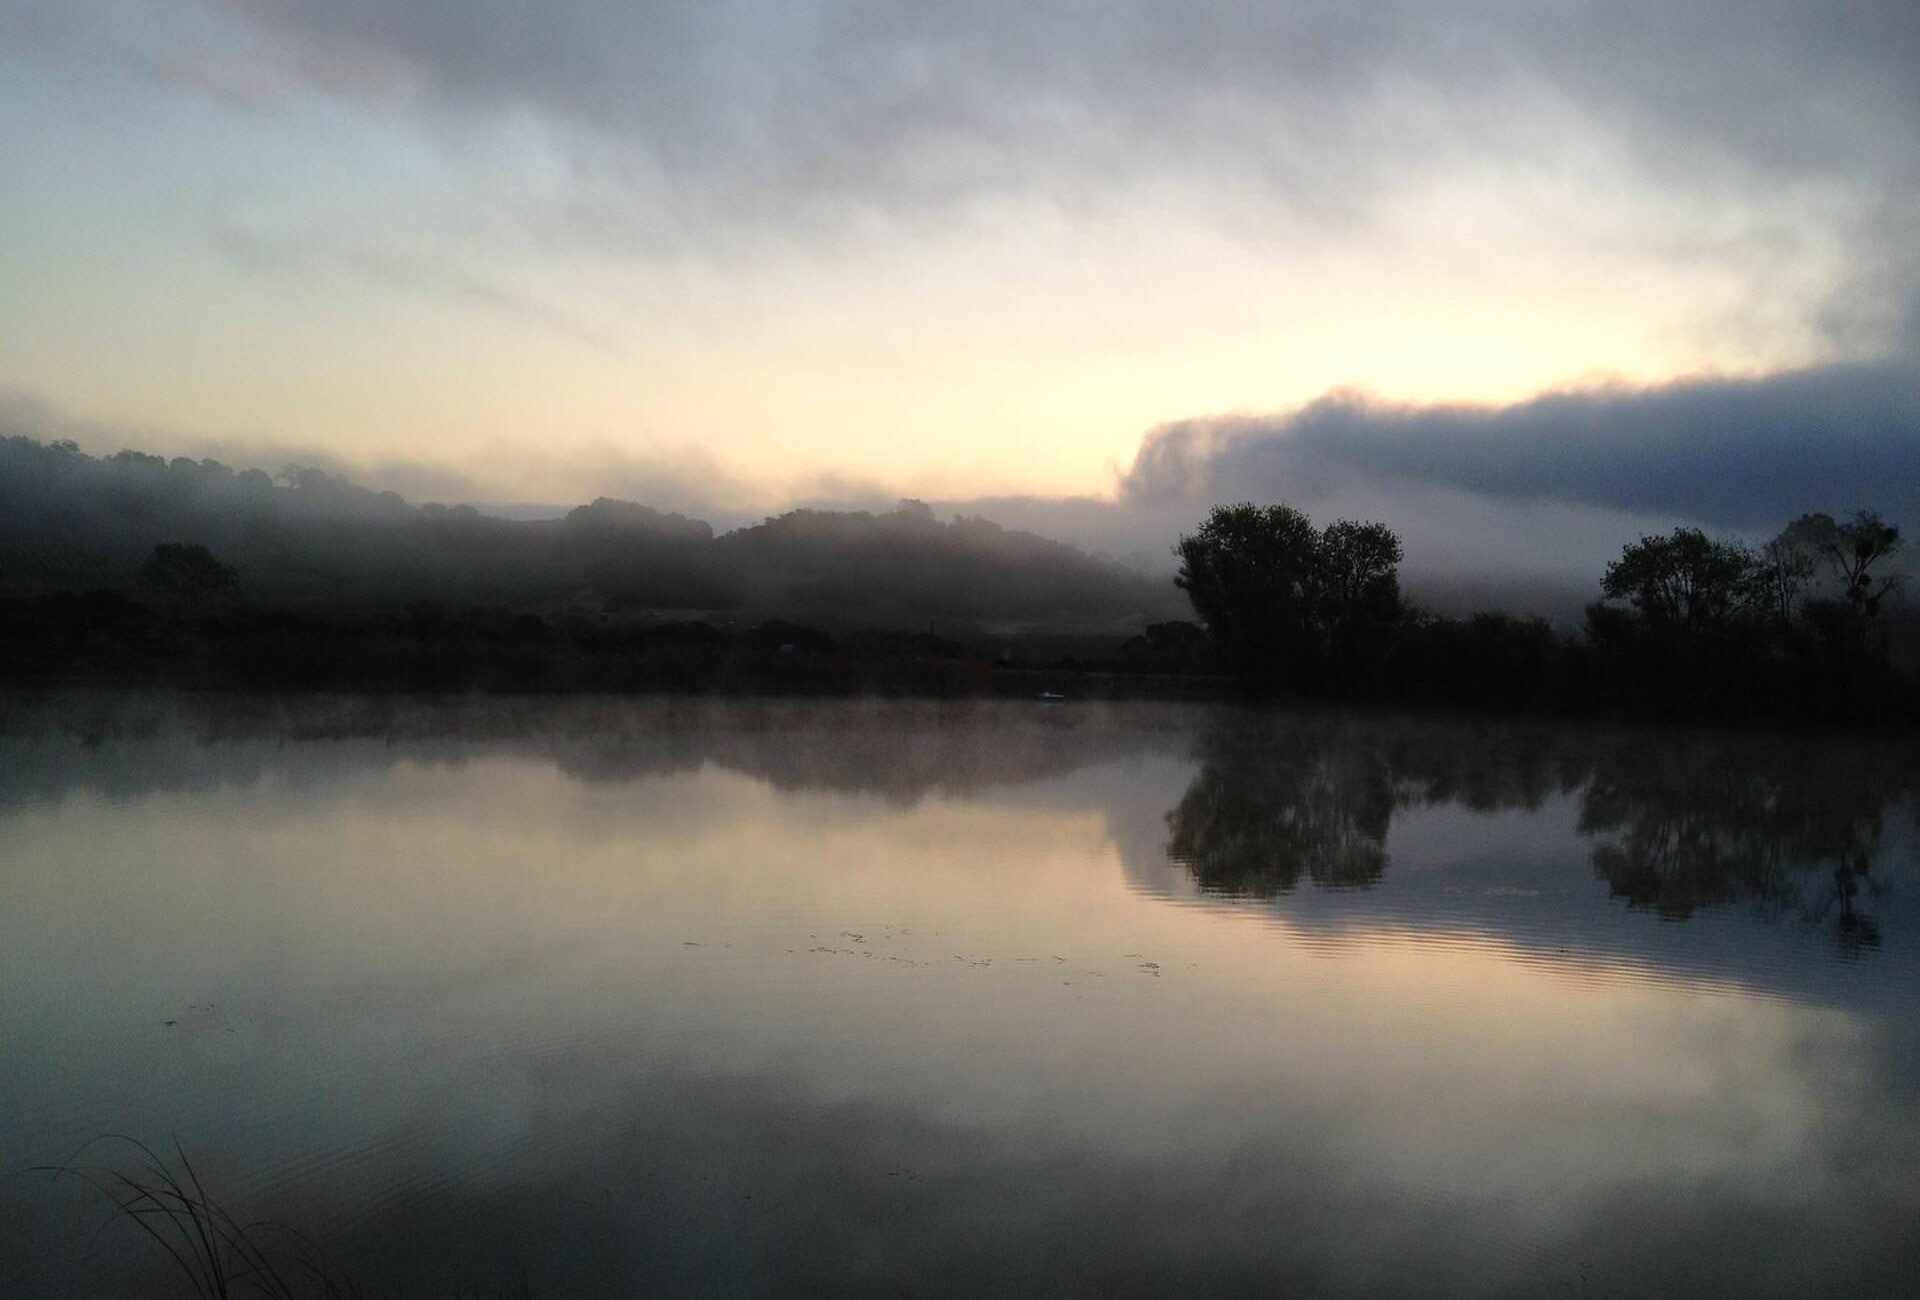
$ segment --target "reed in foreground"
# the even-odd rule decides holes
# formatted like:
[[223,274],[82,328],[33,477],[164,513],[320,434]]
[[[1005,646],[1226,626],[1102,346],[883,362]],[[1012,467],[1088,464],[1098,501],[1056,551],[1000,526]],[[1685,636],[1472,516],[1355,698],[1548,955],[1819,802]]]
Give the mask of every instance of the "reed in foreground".
[[[79,1179],[100,1192],[114,1207],[102,1230],[117,1221],[132,1224],[163,1252],[191,1294],[209,1300],[246,1296],[275,1300],[376,1300],[392,1293],[367,1287],[347,1274],[313,1238],[286,1224],[268,1220],[242,1220],[211,1195],[178,1140],[174,1139],[171,1159],[134,1137],[109,1133],[88,1141],[62,1164],[35,1167],[35,1172]],[[134,1157],[122,1165],[82,1163],[89,1152],[114,1146]],[[531,1292],[524,1278],[516,1288],[495,1293],[527,1300]]]

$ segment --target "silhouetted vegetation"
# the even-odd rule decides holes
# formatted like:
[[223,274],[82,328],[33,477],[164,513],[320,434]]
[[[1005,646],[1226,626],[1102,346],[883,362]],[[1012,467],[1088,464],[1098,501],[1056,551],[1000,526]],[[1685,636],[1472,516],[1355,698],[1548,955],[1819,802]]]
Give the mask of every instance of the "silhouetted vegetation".
[[184,607],[199,609],[220,600],[233,598],[238,592],[238,574],[231,566],[221,563],[202,545],[164,543],[155,547],[139,572],[140,583],[163,599]]
[[1304,514],[1284,504],[1264,507],[1244,504],[1217,507],[1195,533],[1181,538],[1176,550],[1181,562],[1175,583],[1187,593],[1223,661],[1248,685],[1273,690],[1350,692],[1367,687],[1385,656],[1393,629],[1403,615],[1397,573],[1403,550],[1396,536],[1383,525],[1342,520],[1317,531]]
[[1899,530],[1864,510],[1843,524],[1825,515],[1804,515],[1758,549],[1684,528],[1631,543],[1602,579],[1603,601],[1588,609],[1587,638],[1593,656],[1595,692],[1646,712],[1671,716],[1794,716],[1856,721],[1914,716],[1915,680],[1895,667],[1883,606],[1897,579],[1883,572],[1885,559],[1899,548]]
[[[198,608],[142,602],[119,590],[0,598],[0,681],[50,686],[84,682],[284,690],[575,692],[976,697],[1054,692],[1076,696],[1185,695],[1213,693],[1217,679],[1191,670],[1191,661],[1163,665],[1123,651],[1114,638],[972,633],[964,639],[929,632],[855,627],[839,634],[784,619],[742,624],[565,611],[546,616],[503,608],[413,601],[394,611],[334,616],[233,602]],[[1057,653],[1060,644],[1080,646],[1081,654]]]
[[[278,476],[131,452],[96,459],[68,444],[0,441],[0,678],[17,682],[93,680],[294,688],[934,695],[1210,693],[1220,674],[1258,696],[1554,714],[1895,725],[1920,721],[1920,677],[1898,658],[1890,626],[1901,532],[1874,512],[1803,515],[1759,547],[1685,528],[1633,541],[1606,570],[1579,629],[1503,612],[1441,619],[1402,599],[1400,539],[1381,523],[1339,519],[1321,528],[1288,504],[1220,506],[1177,546],[1176,589],[1057,542],[970,517],[942,521],[918,501],[884,513],[798,510],[718,536],[706,522],[604,497],[554,519],[516,520],[364,490],[314,468],[290,467]],[[1183,590],[1199,622],[1168,617]]]
[[[410,505],[394,494],[367,491],[314,468],[290,467],[275,478],[218,464],[125,452],[97,459],[69,444],[0,440],[0,679],[29,682],[96,680],[282,688],[976,695],[1089,689],[1092,673],[1112,677],[1099,692],[1194,688],[1171,678],[1206,671],[1189,644],[1169,651],[1164,615],[1177,612],[1177,593],[1143,575],[1057,542],[969,517],[943,522],[917,501],[883,513],[798,510],[719,536],[706,522],[604,497],[555,519],[511,521],[464,506]],[[1122,653],[1121,644],[1143,625],[1160,626],[1155,654]]]
[[[293,1229],[269,1222],[243,1221],[208,1193],[196,1169],[176,1141],[171,1160],[131,1136],[107,1135],[85,1146],[71,1162],[34,1171],[85,1181],[109,1203],[120,1222],[140,1231],[168,1263],[173,1277],[201,1300],[225,1300],[249,1294],[271,1300],[294,1300],[309,1296],[325,1299],[362,1295],[361,1289],[338,1271],[312,1241]],[[127,1148],[138,1159],[136,1164],[93,1166],[76,1163],[90,1148],[109,1143]]]
[[[198,1300],[229,1300],[247,1295],[269,1300],[354,1300],[392,1292],[368,1287],[345,1270],[321,1244],[294,1226],[272,1221],[242,1218],[209,1191],[177,1138],[170,1158],[130,1135],[108,1134],[89,1142],[66,1164],[39,1167],[34,1172],[76,1179],[95,1189],[110,1206],[116,1222],[144,1234],[165,1274]],[[526,1297],[532,1293],[524,1278],[514,1286],[479,1293],[464,1288],[433,1291],[432,1295]],[[123,1150],[131,1158],[109,1164],[81,1164],[81,1158],[107,1146]]]
[[1601,600],[1588,607],[1584,635],[1556,631],[1545,622],[1496,612],[1445,620],[1402,604],[1398,584],[1399,542],[1382,524],[1339,521],[1320,530],[1291,506],[1217,507],[1196,533],[1181,538],[1178,584],[1188,593],[1218,662],[1253,692],[1354,701],[1655,717],[1910,723],[1920,716],[1920,681],[1896,665],[1884,605],[1900,583],[1885,563],[1900,547],[1899,529],[1867,510],[1839,523],[1827,515],[1806,515],[1759,548],[1685,528],[1631,542],[1600,578]]

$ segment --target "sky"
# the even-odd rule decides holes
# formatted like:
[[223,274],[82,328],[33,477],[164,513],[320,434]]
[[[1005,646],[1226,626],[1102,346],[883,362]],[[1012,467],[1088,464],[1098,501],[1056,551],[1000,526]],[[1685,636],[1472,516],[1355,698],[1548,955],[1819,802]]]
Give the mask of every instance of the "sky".
[[416,498],[555,503],[622,495],[726,518],[804,502],[973,502],[1113,551],[1156,550],[1209,499],[1247,496],[1383,515],[1417,543],[1488,563],[1552,523],[1544,570],[1589,563],[1637,529],[1672,520],[1763,531],[1804,510],[1919,504],[1920,422],[1920,5],[1911,0],[707,0],[0,0],[0,421],[10,432],[264,464],[325,463]]

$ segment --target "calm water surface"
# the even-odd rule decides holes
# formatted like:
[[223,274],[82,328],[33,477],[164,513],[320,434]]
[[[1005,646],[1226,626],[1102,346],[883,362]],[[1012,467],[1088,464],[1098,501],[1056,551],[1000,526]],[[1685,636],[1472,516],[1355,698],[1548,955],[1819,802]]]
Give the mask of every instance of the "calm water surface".
[[[1912,752],[1873,744],[1159,707],[794,705],[236,703],[71,700],[14,707],[0,749],[0,1295],[167,1294],[155,1254],[82,1182],[29,1172],[110,1131],[181,1146],[235,1212],[298,1225],[363,1282],[404,1294],[874,1293],[1303,1293],[1349,1295],[1902,1295],[1920,1266],[1920,900]],[[109,1142],[78,1158],[101,1169],[131,1162]]]

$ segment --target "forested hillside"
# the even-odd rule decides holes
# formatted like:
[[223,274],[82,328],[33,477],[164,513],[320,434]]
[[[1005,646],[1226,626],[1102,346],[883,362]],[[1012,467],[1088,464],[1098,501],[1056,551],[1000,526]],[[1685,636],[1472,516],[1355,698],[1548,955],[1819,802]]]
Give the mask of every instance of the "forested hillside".
[[1059,542],[971,517],[942,522],[916,501],[884,513],[799,510],[721,535],[703,521],[605,497],[552,520],[517,520],[488,515],[467,506],[413,505],[392,492],[373,492],[316,469],[291,467],[278,474],[131,451],[96,458],[71,445],[14,437],[0,441],[0,594],[34,595],[57,590],[136,589],[140,567],[158,544],[201,545],[237,571],[242,599],[279,606],[376,611],[426,600],[535,610],[594,609],[616,614],[649,611],[745,611],[825,622],[923,626],[928,621],[1047,626],[1133,626],[1180,613],[1182,602],[1169,585]]

